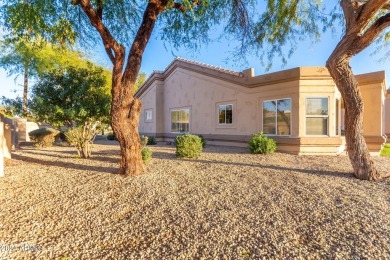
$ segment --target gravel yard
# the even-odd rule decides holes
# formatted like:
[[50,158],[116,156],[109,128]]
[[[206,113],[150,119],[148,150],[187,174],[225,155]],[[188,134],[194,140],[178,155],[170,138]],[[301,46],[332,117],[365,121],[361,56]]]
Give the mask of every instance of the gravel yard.
[[[270,155],[251,155],[247,149],[208,146],[198,160],[176,159],[174,147],[165,145],[152,146],[153,158],[148,165],[148,173],[139,176],[124,178],[116,174],[119,157],[119,147],[115,141],[102,141],[94,147],[93,158],[85,160],[76,158],[76,150],[70,147],[55,147],[38,150],[31,147],[23,147],[13,154],[13,159],[6,162],[5,177],[0,179],[0,258],[12,259],[33,258],[97,259],[216,258],[230,259],[277,258],[289,258],[390,259],[390,177],[378,182],[359,181],[351,176],[352,169],[346,156],[298,156],[278,153]],[[383,172],[390,174],[390,157],[374,157],[377,167]]]

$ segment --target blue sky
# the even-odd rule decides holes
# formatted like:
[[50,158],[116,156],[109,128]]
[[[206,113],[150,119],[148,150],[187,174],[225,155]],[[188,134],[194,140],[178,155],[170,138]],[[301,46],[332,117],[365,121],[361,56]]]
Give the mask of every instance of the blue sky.
[[[165,48],[162,42],[157,40],[152,36],[144,54],[141,70],[149,76],[153,70],[164,70],[176,56],[230,69],[240,71],[253,66],[256,75],[267,73],[260,63],[259,57],[248,57],[245,65],[234,63],[229,52],[232,46],[231,42],[227,42],[223,40],[214,41],[208,45],[203,47],[195,53],[191,50],[182,49],[176,50],[170,48],[169,43]],[[270,72],[302,66],[324,66],[327,59],[337,44],[340,36],[339,35],[333,36],[329,33],[323,35],[320,42],[312,44],[310,40],[301,43],[284,68],[279,58],[275,58],[273,62],[273,66]],[[351,60],[351,66],[355,74],[384,70],[386,71],[387,82],[387,86],[390,86],[390,59],[380,62],[379,60],[385,56],[386,50],[372,56],[372,54],[377,46],[374,44]],[[18,80],[14,81],[15,75],[8,77],[3,69],[0,69],[0,96],[4,96],[13,98],[22,95],[22,77],[20,76]],[[110,68],[110,63],[103,49],[102,44],[98,43],[96,47],[97,52],[94,56],[90,56],[91,59],[101,65]]]

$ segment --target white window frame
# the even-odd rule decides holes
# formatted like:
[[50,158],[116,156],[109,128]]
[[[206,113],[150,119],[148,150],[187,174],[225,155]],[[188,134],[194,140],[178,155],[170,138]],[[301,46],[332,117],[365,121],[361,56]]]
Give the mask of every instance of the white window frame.
[[[184,107],[182,108],[178,108],[170,109],[170,132],[172,133],[179,134],[183,134],[190,133],[191,129],[191,111],[190,107]],[[172,129],[172,112],[182,111],[183,110],[188,110],[189,120],[188,119],[189,123],[188,121],[189,127],[188,132],[173,132]]]
[[[148,122],[152,122],[153,120],[153,109],[145,109],[144,112],[144,118],[145,120],[143,121]],[[148,113],[150,113],[151,117],[149,120],[148,116]]]
[[[335,136],[341,136],[341,98],[335,98]],[[338,102],[338,107],[337,104],[337,100]],[[328,113],[329,115],[329,110]],[[338,116],[337,114],[338,111]]]
[[[305,136],[312,137],[329,137],[329,111],[330,105],[329,107],[330,97],[328,96],[309,96],[305,98],[305,104],[304,109],[305,119],[304,117],[305,124],[304,122],[305,128]],[[307,124],[306,119],[309,118],[327,118],[327,126],[326,131],[327,129],[327,134],[325,135],[315,135],[307,134]],[[307,115],[307,104],[308,104],[307,100],[310,99],[323,99],[326,98],[328,102],[328,110],[327,115]]]
[[[222,103],[217,105],[218,110],[217,113],[218,111],[218,116],[217,121],[218,119],[218,125],[221,126],[232,126],[234,123],[234,104],[232,103]],[[226,123],[226,107],[225,110],[225,123],[219,123],[219,119],[220,107],[223,106],[229,106],[229,104],[232,108],[232,122],[230,123]]]
[[[275,128],[275,134],[263,134],[266,136],[282,136],[287,137],[291,136],[292,132],[292,98],[277,98],[279,99],[275,99],[263,100],[261,109],[262,111],[262,132],[264,132],[264,103],[266,102],[270,102],[275,101],[276,103],[276,107]],[[290,100],[291,111],[290,112],[290,133],[289,135],[278,135],[277,132],[278,119],[277,118],[277,101],[282,100],[288,100],[286,99]]]

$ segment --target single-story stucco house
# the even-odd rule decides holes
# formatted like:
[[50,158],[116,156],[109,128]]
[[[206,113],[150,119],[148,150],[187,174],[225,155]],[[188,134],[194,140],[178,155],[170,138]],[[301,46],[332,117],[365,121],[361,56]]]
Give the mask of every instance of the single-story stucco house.
[[[161,141],[171,141],[177,134],[190,133],[203,135],[209,144],[239,146],[245,146],[253,133],[261,132],[277,140],[278,151],[299,154],[336,154],[345,150],[343,102],[339,91],[325,67],[302,67],[256,76],[253,68],[238,72],[180,58],[176,58],[164,71],[155,71],[146,81],[135,94],[143,102],[139,128],[140,134],[154,136]],[[384,71],[357,75],[364,102],[364,133],[366,141],[371,152],[379,152],[385,141],[385,110],[386,86]]]
[[387,95],[385,101],[385,118],[384,122],[385,126],[385,133],[389,139],[390,137],[390,89],[387,90]]

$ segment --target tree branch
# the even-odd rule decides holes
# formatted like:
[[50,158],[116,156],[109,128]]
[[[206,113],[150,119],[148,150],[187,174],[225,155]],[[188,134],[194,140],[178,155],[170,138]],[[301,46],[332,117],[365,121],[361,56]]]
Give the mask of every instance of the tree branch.
[[[116,57],[123,57],[125,52],[124,47],[117,43],[114,37],[112,36],[107,27],[105,27],[100,16],[98,15],[102,15],[103,10],[101,4],[96,13],[91,4],[90,0],[79,0],[75,3],[80,6],[89,19],[92,25],[99,33],[102,39],[106,52],[110,59],[113,64],[114,64]],[[98,6],[102,3],[101,1],[98,1]],[[123,67],[123,60],[121,65]]]
[[341,3],[340,2],[344,14],[346,25],[346,31],[348,32],[356,23],[356,17],[355,8],[356,8],[353,4],[351,0],[342,0]]
[[105,40],[103,37],[102,39],[104,46],[106,52],[109,58],[113,65],[115,62],[115,56],[114,56],[112,51],[114,50],[110,47],[110,46]]
[[[147,44],[153,31],[154,26],[156,22],[157,17],[160,13],[164,11],[166,6],[161,4],[161,2],[157,0],[150,0],[144,12],[141,24],[139,27],[130,50],[125,70],[123,74],[122,83],[126,85],[126,89],[127,93],[133,93],[133,88],[132,84],[135,84],[139,70],[141,67],[142,56],[145,50]],[[126,101],[130,102],[131,100]]]
[[97,0],[97,15],[100,19],[101,20],[102,20],[103,10],[103,5],[102,0]]
[[183,12],[185,12],[193,8],[201,3],[201,0],[194,0],[191,5],[191,8],[189,8],[186,6],[180,3],[173,2],[170,7],[170,8],[174,8],[179,10]]
[[356,43],[360,46],[358,47],[364,49],[370,45],[379,35],[385,29],[390,26],[390,13],[387,13],[387,14],[381,17],[374,22],[359,39],[358,43]]
[[373,16],[387,5],[389,5],[389,0],[371,0],[369,1],[355,0],[355,3],[363,4],[358,8],[357,12],[358,16],[357,18],[357,22],[361,22],[364,23],[363,29],[364,28],[365,28]]

